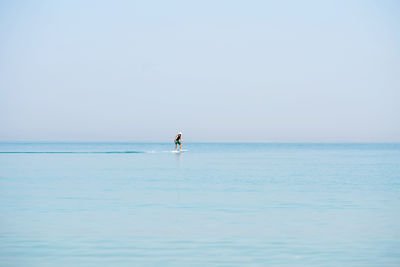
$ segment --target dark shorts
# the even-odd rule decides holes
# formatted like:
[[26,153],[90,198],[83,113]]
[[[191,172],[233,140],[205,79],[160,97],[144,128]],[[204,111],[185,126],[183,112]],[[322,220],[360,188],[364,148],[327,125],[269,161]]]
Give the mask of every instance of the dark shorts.
[[181,145],[181,141],[180,140],[176,140],[175,143],[175,144],[180,145]]

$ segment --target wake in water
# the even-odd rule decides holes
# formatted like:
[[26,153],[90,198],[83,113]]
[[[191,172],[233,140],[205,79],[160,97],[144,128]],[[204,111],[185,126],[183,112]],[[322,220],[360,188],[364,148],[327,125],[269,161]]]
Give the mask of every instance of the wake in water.
[[177,151],[173,150],[171,151],[0,151],[0,154],[129,154],[148,153],[179,153],[189,151],[187,150]]
[[10,151],[8,152],[0,151],[0,154],[121,154],[140,153],[150,153],[152,152],[140,151]]

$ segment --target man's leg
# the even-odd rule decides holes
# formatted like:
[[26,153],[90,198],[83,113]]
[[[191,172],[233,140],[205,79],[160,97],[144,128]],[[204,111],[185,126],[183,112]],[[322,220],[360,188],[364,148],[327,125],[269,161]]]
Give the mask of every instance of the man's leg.
[[182,149],[182,144],[180,144],[180,152]]
[[175,150],[177,150],[177,146],[178,144],[176,142],[175,146]]

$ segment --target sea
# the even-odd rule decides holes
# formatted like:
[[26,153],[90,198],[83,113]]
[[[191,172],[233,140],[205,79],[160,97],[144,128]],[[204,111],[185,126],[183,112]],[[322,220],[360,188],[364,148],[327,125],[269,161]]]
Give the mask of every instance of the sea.
[[183,153],[171,153],[175,145],[164,143],[72,143],[28,142],[4,143],[0,144],[0,266],[69,266],[315,266],[400,266],[400,143],[394,143],[183,143]]

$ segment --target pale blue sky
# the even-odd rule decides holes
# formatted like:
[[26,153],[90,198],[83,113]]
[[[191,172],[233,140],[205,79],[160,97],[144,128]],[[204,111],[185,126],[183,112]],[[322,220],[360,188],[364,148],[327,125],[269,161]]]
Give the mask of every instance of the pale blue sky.
[[73,1],[4,1],[0,1],[0,141],[170,141],[178,130],[184,131],[184,141],[351,142],[400,142],[400,6],[397,1],[338,0],[334,1]]

